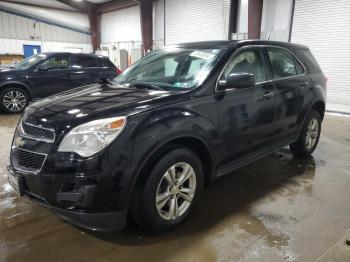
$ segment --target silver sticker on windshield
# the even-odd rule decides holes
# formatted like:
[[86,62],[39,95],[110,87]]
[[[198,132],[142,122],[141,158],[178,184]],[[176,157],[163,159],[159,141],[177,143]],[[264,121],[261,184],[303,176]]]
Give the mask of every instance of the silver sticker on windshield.
[[191,56],[206,60],[208,60],[212,59],[215,55],[211,53],[202,51],[194,51],[189,55]]

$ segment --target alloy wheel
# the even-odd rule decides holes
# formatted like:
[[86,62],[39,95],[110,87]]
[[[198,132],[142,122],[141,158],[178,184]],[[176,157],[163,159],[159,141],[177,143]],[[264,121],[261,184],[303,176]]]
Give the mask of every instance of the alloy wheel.
[[21,92],[16,90],[16,91],[11,90],[4,94],[3,99],[3,104],[6,108],[8,110],[12,112],[19,112],[23,110],[27,102],[27,99],[25,95]]
[[317,140],[319,130],[318,123],[317,119],[316,118],[312,118],[308,126],[308,128],[306,134],[305,141],[307,149],[310,150],[313,148]]
[[169,168],[165,173],[160,181],[158,185],[156,196],[156,206],[158,213],[163,219],[168,220],[174,220],[183,215],[190,207],[194,197],[196,189],[196,175],[194,170],[190,164],[183,162],[178,162]]

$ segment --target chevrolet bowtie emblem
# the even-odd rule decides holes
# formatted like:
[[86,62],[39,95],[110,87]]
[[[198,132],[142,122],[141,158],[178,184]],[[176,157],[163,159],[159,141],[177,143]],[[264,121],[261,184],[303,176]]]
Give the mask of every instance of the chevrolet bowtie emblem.
[[16,147],[22,147],[25,143],[25,139],[24,141],[21,137],[17,137],[16,139],[15,137],[15,143],[14,143]]

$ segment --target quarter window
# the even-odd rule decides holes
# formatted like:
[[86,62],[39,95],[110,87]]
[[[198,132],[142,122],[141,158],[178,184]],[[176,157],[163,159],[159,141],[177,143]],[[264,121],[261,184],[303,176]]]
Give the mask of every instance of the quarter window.
[[243,73],[248,73],[253,74],[256,82],[262,82],[267,80],[265,67],[264,60],[261,50],[257,49],[250,49],[242,52],[235,56],[231,62],[229,63],[224,72],[223,77],[225,80],[230,74],[234,73],[236,74]]
[[75,61],[76,59],[75,64],[74,66],[80,68],[92,67],[96,67],[97,66],[97,62],[95,57],[90,56],[86,55],[77,55]]
[[275,80],[278,79],[282,78],[295,76],[297,75],[297,71],[292,54],[286,50],[278,48],[268,48],[268,54],[271,64],[273,73],[273,77]]

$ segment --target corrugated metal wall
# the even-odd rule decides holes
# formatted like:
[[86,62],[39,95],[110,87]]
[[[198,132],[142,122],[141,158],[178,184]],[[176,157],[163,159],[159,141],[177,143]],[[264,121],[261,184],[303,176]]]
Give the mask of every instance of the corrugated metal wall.
[[23,4],[0,1],[0,11],[6,11],[9,13],[20,14],[20,15],[29,17],[36,20],[43,20],[48,21],[54,24],[64,25],[64,26],[85,32],[90,32],[89,25],[89,20],[86,14],[70,11],[60,10],[49,8],[34,6]]
[[223,40],[228,39],[228,24],[230,0],[193,0],[189,1],[185,0],[165,0],[165,42],[167,45],[176,43],[206,40]]
[[156,43],[157,41],[157,46],[161,46],[164,45],[164,0],[153,1],[153,39]]
[[292,0],[264,0],[263,5],[263,9],[261,29],[262,34],[260,39],[283,41],[289,41],[289,37],[291,18],[293,2]]
[[78,32],[57,26],[35,21],[35,20],[12,14],[6,12],[0,11],[0,54],[10,53],[11,54],[23,54],[23,44],[33,44],[42,46],[42,52],[55,51],[81,50],[84,52],[91,52],[91,42],[89,34]]
[[[127,8],[120,10],[106,13],[102,15],[101,22],[101,43],[102,51],[100,53],[109,57],[113,63],[121,68],[120,53],[121,50],[126,50],[128,53],[128,65],[133,63],[142,57],[142,41],[139,6],[135,6],[133,7]],[[153,49],[158,49],[164,46],[164,0],[158,0],[153,2]]]
[[61,42],[84,43],[90,43],[90,35],[88,34],[78,32],[52,25],[15,15],[0,11],[0,37],[3,38],[15,39],[30,40],[53,41]]
[[[261,39],[283,41],[289,41],[289,37],[291,17],[292,11],[293,0],[263,0],[263,8],[261,28]],[[239,5],[237,27],[237,33],[233,34],[233,39],[248,39],[248,0],[239,0]]]
[[293,25],[292,30],[292,42],[300,43],[309,46],[328,78],[328,98],[327,109],[345,112],[350,112],[350,19],[350,0],[320,0],[316,1],[308,0],[296,0]]
[[[142,41],[140,18],[140,12],[138,6],[132,7],[102,14],[101,23],[101,43],[106,44],[110,43],[138,41]],[[157,42],[164,41],[164,0],[153,1],[153,40]]]
[[103,14],[101,20],[101,43],[112,43],[116,42],[137,41],[142,41],[140,20],[139,6],[128,8]]

